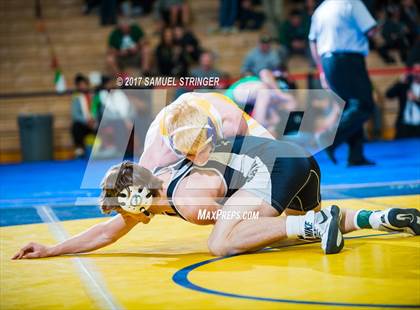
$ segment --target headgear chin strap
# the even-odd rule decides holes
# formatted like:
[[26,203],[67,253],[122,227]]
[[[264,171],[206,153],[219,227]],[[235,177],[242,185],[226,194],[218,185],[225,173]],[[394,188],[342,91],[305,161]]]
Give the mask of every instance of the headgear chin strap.
[[118,195],[118,202],[123,210],[129,213],[134,214],[139,214],[143,213],[150,218],[153,214],[148,211],[152,204],[153,197],[151,192],[147,187],[141,188],[138,186],[130,186],[123,189]]

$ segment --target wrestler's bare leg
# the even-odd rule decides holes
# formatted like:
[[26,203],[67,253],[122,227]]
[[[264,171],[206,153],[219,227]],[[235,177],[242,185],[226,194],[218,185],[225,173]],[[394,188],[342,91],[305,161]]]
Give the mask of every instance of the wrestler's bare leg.
[[[256,251],[281,240],[287,237],[301,236],[309,239],[321,238],[321,246],[326,254],[338,253],[343,246],[343,241],[341,233],[339,229],[339,209],[336,208],[322,214],[322,216],[317,216],[312,212],[307,215],[297,216],[292,216],[292,221],[287,217],[280,217],[278,211],[267,203],[258,198],[251,193],[244,190],[239,190],[226,202],[222,209],[225,215],[229,212],[240,216],[222,216],[217,219],[213,230],[209,238],[208,244],[210,252],[216,255],[228,255]],[[258,218],[254,218],[248,219],[249,212],[258,212]]]
[[250,219],[234,218],[230,219],[218,218],[208,241],[209,250],[215,255],[229,255],[255,251],[287,237],[285,223],[287,218],[277,216],[280,214],[273,207],[262,201],[255,201],[255,204],[245,203],[252,200],[256,200],[255,196],[243,190],[238,190],[226,203],[223,208],[223,211],[237,212],[242,215],[248,212],[257,212],[259,218],[255,219]]

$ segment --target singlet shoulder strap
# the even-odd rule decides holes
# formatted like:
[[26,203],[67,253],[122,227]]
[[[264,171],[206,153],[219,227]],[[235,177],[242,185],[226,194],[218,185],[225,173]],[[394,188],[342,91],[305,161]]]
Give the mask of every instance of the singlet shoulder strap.
[[175,194],[176,190],[180,183],[185,177],[189,175],[189,174],[193,168],[193,164],[187,159],[185,159],[180,161],[171,167],[173,173],[167,189],[167,193],[166,193],[169,204],[174,211],[183,219],[185,220],[185,219],[179,211],[178,211],[174,202],[173,195]]

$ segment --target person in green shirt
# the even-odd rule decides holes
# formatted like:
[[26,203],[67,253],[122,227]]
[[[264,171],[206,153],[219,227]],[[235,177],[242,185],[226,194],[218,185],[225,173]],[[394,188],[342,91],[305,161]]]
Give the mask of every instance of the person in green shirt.
[[109,37],[108,44],[109,48],[107,56],[107,63],[112,74],[116,75],[127,67],[139,67],[144,72],[150,72],[150,53],[144,39],[145,36],[143,31],[138,24],[132,23],[127,19],[121,19],[118,25],[111,33]]

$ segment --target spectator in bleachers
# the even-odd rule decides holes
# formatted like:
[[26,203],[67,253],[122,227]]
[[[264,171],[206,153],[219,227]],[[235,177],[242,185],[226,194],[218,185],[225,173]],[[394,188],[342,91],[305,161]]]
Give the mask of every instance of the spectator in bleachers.
[[188,58],[188,62],[197,62],[200,56],[201,50],[200,44],[198,40],[192,31],[187,30],[186,28],[181,26],[174,27],[174,40],[176,44],[182,47]]
[[286,64],[282,64],[272,72],[273,75],[276,81],[278,88],[282,90],[288,90],[297,89],[297,85],[293,78],[290,76],[287,65]]
[[[214,54],[210,51],[203,51],[200,56],[199,65],[195,67],[191,70],[189,75],[192,77],[202,78],[205,77],[219,77],[221,80],[223,77],[223,73],[218,70],[214,67]],[[174,99],[178,98],[182,94],[193,91],[196,89],[200,89],[201,87],[180,87],[176,89]],[[223,85],[223,81],[220,81],[218,85],[214,88],[218,88],[224,89],[227,85]],[[214,87],[204,87],[204,89],[209,89]]]
[[107,76],[101,76],[101,81],[99,85],[95,88],[91,107],[92,117],[96,120],[97,124],[100,124],[104,110],[104,106],[102,101],[101,100],[101,94],[103,90],[107,90],[107,89],[106,85],[110,85],[111,81],[111,78]]
[[[85,15],[89,15],[93,11],[97,10],[99,6],[102,12],[103,9],[102,7],[105,3],[105,6],[111,4],[111,7],[109,8],[115,12],[108,12],[111,14],[115,15],[115,21],[116,19],[116,15],[120,9],[124,16],[133,16],[145,14],[149,14],[153,9],[153,5],[156,0],[125,0],[121,1],[115,0],[108,1],[98,0],[85,0],[83,5],[82,10]],[[105,11],[109,11],[106,8]]]
[[239,4],[239,0],[220,0],[219,15],[219,23],[220,31],[223,33],[233,33],[237,31],[235,27],[235,23],[238,16]]
[[138,24],[130,22],[130,19],[121,19],[118,24],[117,28],[112,31],[109,37],[109,49],[107,57],[107,63],[113,75],[116,75],[127,67],[140,67],[144,75],[150,71],[150,59],[148,48],[144,39],[144,32]]
[[296,9],[291,11],[286,21],[280,26],[279,33],[279,39],[280,43],[284,45],[288,49],[288,53],[292,54],[296,54],[307,55],[309,58],[309,49],[307,37],[309,33],[310,24],[304,23],[302,12]]
[[419,15],[418,8],[413,0],[403,0],[401,3],[401,20],[403,24],[407,27],[407,39],[410,46],[412,46],[414,43],[420,27],[419,22]]
[[412,67],[414,63],[420,63],[420,32],[419,32],[416,37],[416,39],[413,46],[412,46],[408,52],[407,59],[407,66]]
[[160,19],[163,23],[162,28],[169,26],[173,27],[179,25],[184,25],[184,26],[188,25],[190,17],[190,13],[188,5],[185,0],[157,0],[155,4],[155,10]]
[[395,126],[396,130],[396,138],[416,137],[420,137],[420,61],[412,67],[412,74],[407,75],[393,85],[387,90],[386,95],[389,98],[398,98],[399,102],[399,110]]
[[303,20],[303,23],[308,25],[309,28],[310,26],[311,18],[315,10],[320,3],[322,1],[318,0],[305,0],[305,2],[303,8],[302,16]]
[[258,75],[260,71],[264,69],[268,69],[272,70],[278,67],[280,64],[285,63],[285,57],[281,57],[278,49],[272,47],[271,39],[267,36],[263,35],[260,39],[258,46],[249,51],[245,58],[241,68],[241,75]]
[[256,11],[253,4],[251,0],[242,0],[240,4],[239,19],[239,29],[242,30],[256,30],[260,29],[264,21],[265,17],[263,13]]
[[115,25],[117,22],[118,5],[118,1],[116,0],[101,0],[100,3],[100,22],[102,26],[109,25]]
[[119,2],[120,6],[119,9],[123,16],[130,17],[146,15],[152,12],[155,0],[120,0]]
[[101,0],[85,0],[84,3],[82,10],[83,10],[83,13],[87,15],[91,13],[91,11],[95,9],[97,7],[101,5]]
[[318,0],[305,0],[301,10],[300,11],[301,15],[302,23],[305,28],[306,26],[309,32],[311,22],[311,18],[315,10],[319,4],[321,2]]
[[88,78],[81,74],[77,74],[74,81],[75,87],[75,91],[72,97],[71,113],[72,117],[72,121],[71,132],[75,148],[75,153],[76,157],[82,157],[85,153],[85,139],[87,135],[95,133],[97,124],[91,112],[91,107],[92,99],[89,88],[89,82]]
[[266,23],[267,21],[269,35],[273,38],[277,36],[277,31],[278,25],[282,23],[283,17],[284,4],[284,0],[262,0],[264,12],[266,19]]
[[161,40],[155,51],[155,56],[157,64],[157,70],[160,75],[169,76],[176,76],[178,77],[186,75],[188,71],[188,66],[187,55],[183,47],[175,42],[173,32],[170,28],[165,28],[161,35]]
[[400,7],[393,5],[391,5],[386,8],[386,17],[381,30],[381,34],[384,40],[383,44],[378,48],[378,52],[382,58],[386,63],[395,63],[395,59],[389,54],[390,49],[394,49],[398,50],[400,57],[403,62],[406,61],[406,54],[409,43],[407,37],[408,29],[401,20]]
[[126,137],[130,135],[133,127],[134,111],[131,103],[125,92],[120,89],[114,89],[115,85],[114,80],[106,76],[102,77],[102,82],[94,101],[99,101],[100,109],[102,113],[100,129],[98,135],[101,141],[102,141],[100,149],[95,150],[94,156],[105,158],[124,155],[127,147],[126,141],[127,143]]
[[199,62],[199,66],[196,67],[192,69],[190,75],[194,77],[221,77],[222,73],[218,70],[214,68],[214,56],[212,52],[210,51],[205,51],[201,54]]

